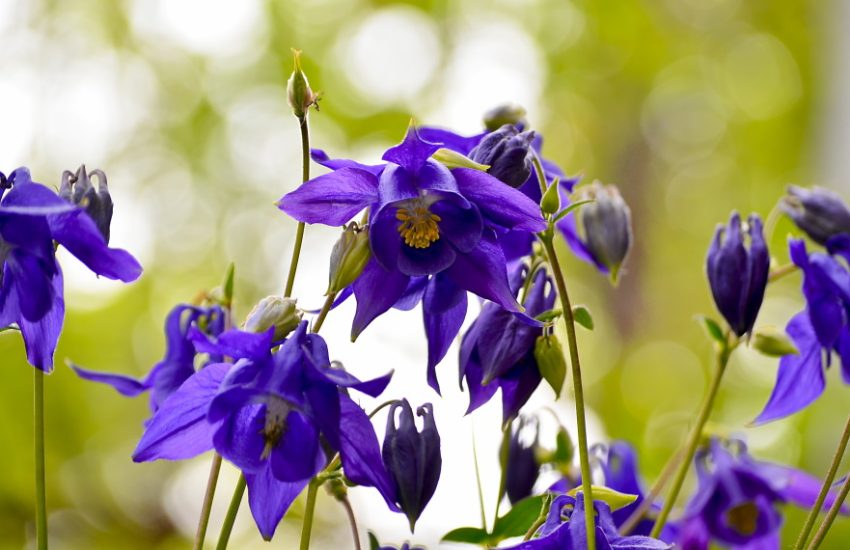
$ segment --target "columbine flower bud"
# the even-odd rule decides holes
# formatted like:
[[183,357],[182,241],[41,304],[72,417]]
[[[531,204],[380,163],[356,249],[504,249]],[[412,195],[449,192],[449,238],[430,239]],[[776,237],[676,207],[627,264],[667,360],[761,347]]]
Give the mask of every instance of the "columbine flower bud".
[[[421,431],[417,431],[411,406],[406,399],[394,403],[390,408],[386,432],[382,450],[382,458],[393,478],[397,489],[398,504],[409,520],[412,533],[416,521],[435,491],[439,479],[442,462],[440,448],[440,439],[434,419],[432,405],[429,403],[417,408],[417,415],[423,417],[423,427]],[[396,409],[401,410],[396,424]]]
[[311,106],[318,105],[319,96],[310,87],[306,76],[301,67],[300,57],[301,53],[300,50],[293,50],[294,58],[294,69],[288,81],[287,86],[288,101],[296,117],[303,120]]
[[726,226],[718,226],[709,250],[707,260],[707,274],[715,303],[734,333],[738,336],[751,332],[763,300],[769,272],[769,253],[764,239],[761,219],[754,213],[748,218],[747,231],[749,238],[749,247],[747,247],[742,229],[740,217],[737,212],[733,212]]
[[585,188],[581,191],[579,200],[591,199],[595,201],[582,206],[578,213],[578,217],[584,238],[584,243],[595,262],[609,271],[615,281],[620,268],[629,253],[632,243],[631,212],[615,185],[604,185],[596,180],[589,188]]
[[525,109],[519,105],[505,104],[494,108],[486,112],[483,119],[486,129],[491,132],[498,129],[507,124],[512,125],[516,125],[524,122],[526,114]]
[[794,222],[801,229],[813,240],[824,246],[830,238],[839,234],[850,234],[850,211],[838,195],[826,189],[816,188],[810,190],[790,185],[788,189],[788,195],[781,200],[780,207]]
[[274,337],[276,341],[284,338],[299,325],[303,312],[297,308],[296,300],[292,298],[285,298],[278,296],[268,296],[260,301],[249,314],[244,326],[245,331],[258,333],[264,332],[274,325]]
[[371,255],[368,232],[367,228],[360,228],[356,223],[352,223],[344,229],[342,236],[333,247],[330,260],[329,283],[327,295],[342,290],[353,282],[361,274]]
[[113,203],[107,185],[106,175],[100,170],[93,170],[90,176],[97,176],[98,182],[97,188],[93,185],[84,165],[81,165],[76,172],[63,171],[59,192],[60,197],[83,208],[94,221],[99,231],[108,244],[110,237],[110,226],[113,213]]
[[[513,504],[531,495],[540,472],[540,464],[537,459],[537,449],[539,441],[539,427],[536,422],[531,421],[525,417],[521,416],[512,431],[510,437],[505,440],[508,446],[507,452],[506,475],[506,491],[509,501]],[[530,441],[526,434],[533,429],[534,437]]]
[[515,188],[520,186],[531,176],[532,164],[530,146],[534,136],[533,131],[519,132],[515,126],[506,123],[497,130],[485,135],[479,143],[470,153],[469,158],[475,162],[490,166],[488,173]]

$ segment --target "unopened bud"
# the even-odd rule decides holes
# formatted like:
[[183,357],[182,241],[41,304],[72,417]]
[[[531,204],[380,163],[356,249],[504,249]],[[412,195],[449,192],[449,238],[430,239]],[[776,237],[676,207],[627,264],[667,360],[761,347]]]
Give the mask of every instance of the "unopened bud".
[[276,296],[268,296],[260,301],[251,311],[246,319],[244,327],[246,331],[258,333],[265,332],[271,327],[275,327],[274,337],[276,341],[284,338],[297,327],[301,320],[303,312],[299,310],[295,299]]
[[327,295],[340,291],[352,283],[362,272],[371,256],[371,251],[369,243],[368,229],[358,227],[356,223],[352,223],[344,229],[343,233],[332,249],[330,261],[329,280]]
[[307,78],[302,69],[300,60],[301,50],[293,50],[294,58],[294,69],[288,81],[287,86],[288,101],[293,110],[294,115],[300,119],[305,118],[310,107],[315,105],[318,109],[318,101],[319,97],[310,87]]
[[557,338],[554,334],[539,336],[536,341],[534,351],[534,357],[538,367],[540,374],[550,385],[558,397],[562,389],[566,373],[566,362],[562,346]]
[[113,203],[108,189],[106,176],[100,169],[92,171],[91,176],[97,176],[98,183],[97,188],[92,184],[90,175],[86,171],[85,165],[81,165],[76,172],[63,171],[59,192],[59,196],[67,201],[82,207],[93,220],[100,233],[108,244],[110,237],[110,226],[113,213]]
[[838,195],[824,188],[805,189],[791,185],[788,189],[788,195],[781,200],[780,205],[781,209],[793,220],[795,224],[813,240],[822,245],[826,245],[828,240],[832,237],[841,234],[850,234],[850,211]]
[[474,162],[490,166],[488,173],[512,187],[520,187],[531,176],[532,164],[530,146],[534,136],[533,131],[519,132],[515,126],[507,124],[497,130],[485,135],[476,147],[471,151],[469,156]]
[[628,206],[622,198],[616,186],[612,185],[604,185],[596,180],[589,188],[584,188],[579,194],[578,200],[590,199],[594,201],[585,205],[579,210],[578,215],[583,233],[585,245],[597,264],[603,266],[610,272],[612,279],[616,280],[620,268],[629,253],[632,242],[631,214]]
[[485,126],[488,131],[494,131],[507,124],[516,125],[524,122],[526,114],[525,109],[518,105],[506,104],[493,108],[486,112],[483,119]]

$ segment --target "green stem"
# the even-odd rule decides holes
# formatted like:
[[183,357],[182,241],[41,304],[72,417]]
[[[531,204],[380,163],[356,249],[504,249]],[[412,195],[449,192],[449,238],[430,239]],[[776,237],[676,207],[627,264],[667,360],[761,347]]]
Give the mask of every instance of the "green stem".
[[484,498],[479,466],[476,440],[474,431],[474,427],[471,435],[472,439],[473,455],[474,468],[476,479],[478,497],[482,524],[482,528],[486,533],[487,529],[487,525]]
[[536,174],[541,192],[541,196],[545,195],[546,191],[548,187],[548,182],[545,175],[545,171],[543,167],[539,156],[536,152],[532,150],[532,162],[535,169]]
[[790,263],[779,267],[769,273],[768,280],[770,282],[774,282],[784,277],[797,271],[798,267],[794,263]]
[[243,473],[241,474],[235,489],[224,521],[216,548],[216,550],[225,550],[227,546],[244,493],[246,486],[246,480]]
[[46,550],[48,546],[48,535],[46,502],[45,479],[44,414],[44,372],[36,367],[34,373],[34,439],[35,461],[35,487],[36,509],[36,537],[38,550]]
[[501,475],[494,516],[494,527],[498,520],[501,502],[504,498],[506,492],[507,476],[507,465],[509,457],[509,442],[511,434],[511,428],[513,419],[511,419],[502,427],[503,431],[503,435],[499,450],[499,460],[501,468]]
[[317,478],[313,478],[309,483],[308,488],[306,508],[302,526],[300,546],[300,550],[308,550],[310,545],[311,532],[315,507],[318,488],[320,484]]
[[541,240],[544,246],[553,274],[561,303],[564,322],[568,338],[572,379],[574,388],[580,465],[582,477],[582,490],[585,506],[585,520],[588,550],[595,550],[595,517],[591,485],[592,481],[588,450],[584,399],[575,323],[571,304],[569,298],[563,273],[554,248],[552,234],[548,232],[542,236]]
[[324,304],[318,315],[315,320],[312,331],[314,333],[318,333],[322,326],[325,319],[333,304],[334,300],[336,296],[335,292],[328,295]]
[[545,522],[545,515],[537,518],[533,524],[530,527],[524,536],[522,540],[524,541],[528,541],[532,538],[534,534]]
[[678,496],[688,472],[697,448],[701,439],[703,429],[710,415],[731,353],[738,342],[729,345],[728,337],[722,348],[716,354],[716,368],[707,394],[699,411],[697,421],[690,433],[682,462],[680,463],[669,494],[649,536],[657,538],[662,530]]
[[849,416],[834,456],[822,485],[816,501],[810,510],[803,527],[794,546],[794,550],[802,550],[810,534],[819,513],[829,492],[850,439],[850,418]]
[[[290,297],[292,293],[304,235],[305,226],[305,222],[299,222],[297,228],[295,241],[285,288],[284,297]],[[307,182],[310,178],[310,150],[309,127],[306,114],[302,117],[299,117],[299,124],[301,133],[302,151],[302,182]]]
[[223,458],[217,453],[215,453],[212,461],[200,517],[193,547],[194,550],[202,550],[204,545],[205,537],[209,522],[213,499],[215,492]]
[[340,500],[345,510],[351,527],[355,550],[361,550],[361,546],[358,529],[352,506],[347,497]]
[[658,497],[679,464],[684,453],[684,449],[679,449],[670,459],[664,467],[658,478],[641,504],[627,519],[619,529],[620,534],[624,536],[629,535],[643,519]]
[[809,550],[816,550],[823,541],[829,530],[835,518],[841,509],[850,489],[850,474],[848,474],[846,479],[841,488],[835,500],[815,535],[811,543],[808,547]]

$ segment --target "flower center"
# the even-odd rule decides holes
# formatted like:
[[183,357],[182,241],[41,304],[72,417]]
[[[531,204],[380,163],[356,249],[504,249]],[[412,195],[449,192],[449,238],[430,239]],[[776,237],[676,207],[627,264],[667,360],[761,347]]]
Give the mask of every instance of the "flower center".
[[432,213],[425,206],[417,206],[410,208],[397,208],[396,217],[401,223],[398,229],[399,232],[408,246],[421,249],[428,248],[431,244],[439,239],[439,228],[437,222],[441,221],[440,216]]
[[262,431],[265,441],[265,445],[260,458],[264,460],[268,458],[272,450],[277,444],[285,432],[286,428],[286,419],[292,407],[288,402],[276,396],[271,396],[266,404],[266,408],[265,423]]
[[726,518],[729,525],[740,534],[747,536],[754,534],[757,528],[757,522],[759,515],[759,511],[754,502],[746,502],[729,509],[726,514]]

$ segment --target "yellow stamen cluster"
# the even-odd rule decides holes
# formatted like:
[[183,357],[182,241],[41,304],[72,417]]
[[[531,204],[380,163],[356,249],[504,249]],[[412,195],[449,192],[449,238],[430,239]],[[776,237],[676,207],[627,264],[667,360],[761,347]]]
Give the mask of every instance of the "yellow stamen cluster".
[[408,246],[421,249],[428,248],[431,244],[439,239],[439,230],[437,222],[441,221],[440,216],[432,213],[425,207],[418,206],[410,209],[406,208],[398,208],[396,214],[396,218],[402,222],[398,229],[399,232]]

